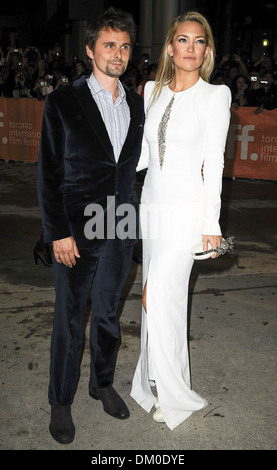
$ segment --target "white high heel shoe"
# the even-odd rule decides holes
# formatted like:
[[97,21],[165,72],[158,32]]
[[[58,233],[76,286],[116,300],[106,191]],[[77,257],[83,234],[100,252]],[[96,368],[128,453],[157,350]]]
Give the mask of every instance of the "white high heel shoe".
[[162,412],[159,406],[154,413],[153,416],[153,418],[155,422],[159,422],[161,423],[165,422],[164,418],[163,417]]

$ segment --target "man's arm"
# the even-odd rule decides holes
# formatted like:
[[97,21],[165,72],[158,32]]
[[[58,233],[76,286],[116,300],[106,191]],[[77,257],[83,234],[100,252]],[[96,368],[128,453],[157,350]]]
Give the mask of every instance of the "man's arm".
[[66,238],[71,236],[68,220],[64,209],[63,198],[64,170],[64,132],[61,119],[56,107],[55,101],[50,93],[46,98],[43,117],[37,171],[37,184],[38,198],[42,219],[43,235],[44,242],[51,242],[55,240]]

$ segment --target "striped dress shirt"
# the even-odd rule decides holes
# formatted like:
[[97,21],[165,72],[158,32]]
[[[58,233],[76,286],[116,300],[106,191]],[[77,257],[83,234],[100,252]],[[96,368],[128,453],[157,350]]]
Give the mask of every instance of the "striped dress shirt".
[[103,120],[113,147],[114,156],[117,163],[122,149],[122,148],[126,138],[130,122],[130,110],[126,100],[126,93],[120,81],[118,81],[118,87],[119,95],[115,102],[113,102],[112,93],[104,89],[92,73],[87,80],[88,86],[101,114]]

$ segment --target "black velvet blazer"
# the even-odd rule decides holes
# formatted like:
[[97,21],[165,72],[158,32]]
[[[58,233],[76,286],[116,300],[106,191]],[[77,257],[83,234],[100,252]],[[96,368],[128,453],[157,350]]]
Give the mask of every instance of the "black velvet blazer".
[[[144,111],[143,100],[138,94],[126,89],[126,98],[130,109],[131,121],[126,139],[117,164],[114,157],[112,145],[100,113],[86,82],[86,76],[49,94],[45,101],[38,164],[37,184],[39,204],[41,212],[44,241],[49,242],[73,235],[79,249],[91,247],[96,242],[95,238],[88,239],[84,232],[84,228],[90,217],[84,213],[86,208],[89,204],[99,204],[105,214],[105,239],[107,235],[106,230],[107,196],[113,196],[108,200],[115,201],[115,212],[120,204],[131,204],[137,207],[137,197],[134,186],[136,178],[136,168],[140,154],[144,120]],[[138,240],[128,237],[122,242],[127,245],[134,243]],[[119,216],[115,218],[116,222],[123,218]],[[136,228],[138,231],[138,223],[136,218]]]

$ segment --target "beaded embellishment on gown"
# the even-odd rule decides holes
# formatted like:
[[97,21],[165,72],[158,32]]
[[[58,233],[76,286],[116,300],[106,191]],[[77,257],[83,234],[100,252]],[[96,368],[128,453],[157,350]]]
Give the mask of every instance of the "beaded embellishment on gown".
[[169,119],[175,96],[175,94],[174,94],[166,108],[159,125],[158,130],[158,138],[159,154],[159,158],[160,168],[162,169],[163,164],[164,160],[164,156],[166,147],[166,132],[167,126]]

